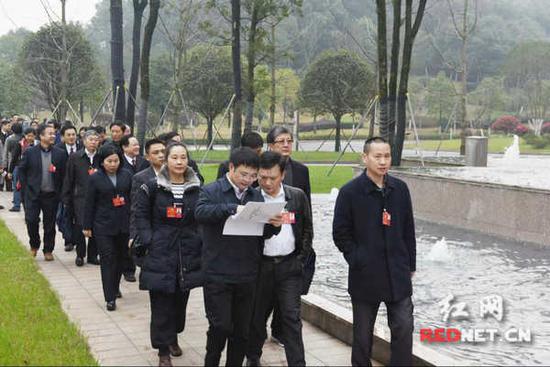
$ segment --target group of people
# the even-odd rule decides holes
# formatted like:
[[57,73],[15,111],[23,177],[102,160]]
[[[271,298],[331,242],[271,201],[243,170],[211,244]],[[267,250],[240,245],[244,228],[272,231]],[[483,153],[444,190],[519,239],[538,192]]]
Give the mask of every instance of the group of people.
[[[180,135],[171,132],[146,141],[142,157],[139,143],[124,123],[114,122],[109,127],[110,139],[101,126],[77,130],[72,124],[43,123],[33,129],[34,137],[20,136],[16,171],[10,175],[15,192],[21,194],[32,256],[36,256],[40,246],[39,217],[42,212],[44,259],[52,262],[57,225],[63,234],[66,252],[76,247],[75,266],[99,265],[107,311],[116,311],[122,277],[129,282],[135,281],[136,264],[139,268],[139,288],[149,292],[151,315],[150,331],[152,347],[158,350],[159,365],[171,366],[171,356],[181,356],[177,336],[185,329],[186,307],[191,289],[202,287],[208,323],[205,366],[217,366],[227,343],[226,366],[241,366],[246,358],[247,365],[260,365],[263,345],[268,336],[266,323],[272,314],[271,334],[283,346],[289,365],[306,365],[300,313],[300,296],[308,293],[315,269],[310,181],[308,167],[292,158],[293,135],[286,127],[276,126],[267,133],[267,152],[262,136],[254,132],[244,133],[241,146],[230,153],[229,160],[219,165],[217,181],[206,184]],[[416,249],[411,201],[406,184],[387,174],[391,161],[390,147],[381,137],[366,141],[363,155],[366,171],[341,189],[336,203],[333,230],[334,242],[350,266],[349,286],[354,315],[353,365],[370,365],[373,328],[380,302],[386,303],[392,336],[392,364],[409,365],[412,360],[412,275],[415,271]],[[224,235],[224,225],[228,218],[240,212],[248,202],[286,202],[283,212],[271,217],[260,236]],[[11,126],[14,135],[18,125]]]

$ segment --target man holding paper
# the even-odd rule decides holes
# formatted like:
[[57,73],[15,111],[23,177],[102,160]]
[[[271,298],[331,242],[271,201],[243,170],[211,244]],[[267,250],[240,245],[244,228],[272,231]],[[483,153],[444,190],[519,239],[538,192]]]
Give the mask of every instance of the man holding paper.
[[248,335],[253,309],[254,296],[264,239],[279,233],[282,222],[282,214],[277,214],[266,223],[262,235],[222,234],[228,218],[242,212],[247,202],[264,202],[262,194],[249,186],[256,180],[259,166],[259,157],[251,148],[238,148],[231,153],[229,171],[226,175],[201,189],[195,212],[203,240],[202,265],[206,277],[203,290],[207,317],[209,321],[205,361],[205,366],[218,366],[223,349],[228,340],[226,366],[238,366],[242,365],[248,341]]
[[256,291],[254,314],[250,334],[250,339],[247,351],[247,366],[259,366],[263,345],[267,337],[266,326],[267,320],[274,306],[278,306],[281,325],[281,336],[285,339],[284,347],[288,366],[304,366],[305,362],[300,311],[301,304],[300,300],[303,287],[304,275],[304,262],[312,250],[313,228],[310,206],[306,195],[301,189],[289,186],[283,184],[285,173],[285,160],[280,153],[273,152],[265,152],[260,159],[259,182],[262,194],[266,203],[286,203],[286,209],[283,215],[283,223],[280,233],[265,241],[260,271]]

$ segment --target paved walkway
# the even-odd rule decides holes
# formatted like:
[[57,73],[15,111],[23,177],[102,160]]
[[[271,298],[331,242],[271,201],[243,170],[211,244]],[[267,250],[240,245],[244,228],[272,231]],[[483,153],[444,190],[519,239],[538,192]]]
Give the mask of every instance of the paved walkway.
[[[117,310],[113,312],[106,312],[101,285],[99,267],[87,264],[79,269],[74,263],[75,252],[64,252],[62,240],[58,234],[54,253],[55,261],[46,263],[40,251],[36,259],[38,266],[58,295],[64,310],[79,329],[88,342],[91,352],[101,365],[155,365],[159,362],[156,353],[150,346],[149,331],[150,314],[148,293],[138,290],[137,283],[122,282],[121,287],[123,298],[117,301]],[[179,342],[184,356],[172,359],[174,364],[183,366],[203,365],[206,339],[207,322],[203,305],[202,289],[192,290],[187,310],[187,322],[185,331],[179,336]],[[311,365],[337,365],[341,366],[350,364],[351,348],[304,321],[303,331],[306,350],[306,364]],[[11,205],[11,193],[1,192],[0,202],[6,209],[0,211],[0,217],[26,248],[28,248],[28,238],[24,222],[24,214],[7,212]],[[266,365],[286,365],[286,360],[283,349],[269,341],[264,347],[262,362]]]

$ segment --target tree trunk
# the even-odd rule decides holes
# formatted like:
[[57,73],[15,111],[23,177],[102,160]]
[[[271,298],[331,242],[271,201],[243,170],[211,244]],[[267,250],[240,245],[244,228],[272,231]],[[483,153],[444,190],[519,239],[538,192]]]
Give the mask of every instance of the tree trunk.
[[68,110],[68,84],[69,60],[69,54],[68,50],[66,32],[67,28],[66,19],[66,0],[61,0],[61,9],[62,15],[61,19],[62,27],[62,37],[61,52],[62,61],[60,67],[60,82],[59,101],[61,102],[56,113],[56,117],[58,121],[63,122],[66,118]]
[[113,81],[113,101],[117,101],[114,107],[114,121],[125,121],[125,112],[126,114],[125,103],[124,74],[123,61],[123,15],[122,0],[110,0],[111,44],[111,69]]
[[335,142],[335,152],[340,152],[341,148],[341,121],[342,115],[338,114],[335,114],[334,117],[336,121],[336,125]]
[[248,80],[247,87],[248,85],[247,98],[247,107],[244,131],[244,133],[251,132],[252,128],[254,111],[255,95],[255,89],[254,85],[256,61],[256,39],[258,23],[258,11],[256,3],[254,1],[251,17],[248,42],[247,59],[247,76]]
[[401,16],[401,7],[402,3],[401,0],[393,0],[393,19],[392,42],[390,77],[388,97],[388,113],[388,140],[393,147],[396,127],[396,104],[397,90],[399,66],[400,40]]
[[233,124],[231,138],[231,148],[233,149],[239,147],[240,145],[242,122],[242,114],[241,106],[242,102],[241,79],[240,41],[241,14],[240,16],[241,5],[240,0],[231,0],[232,12],[232,58],[234,82],[234,89],[235,97],[233,109]]
[[461,91],[459,97],[459,121],[461,128],[461,134],[460,155],[465,155],[465,140],[468,128],[467,121],[467,82],[468,70],[467,49],[467,45],[469,40],[468,21],[468,6],[469,0],[464,0],[464,8],[462,30],[461,34],[462,36],[461,58],[460,77]]
[[127,123],[134,132],[135,110],[135,101],[137,98],[137,87],[139,76],[141,40],[141,31],[143,14],[148,0],[133,0],[134,14],[133,32],[132,41],[132,49],[133,53],[132,58],[132,66],[129,87],[129,94],[127,104],[127,111],[126,115]]
[[144,31],[143,48],[141,58],[141,75],[140,112],[137,135],[141,148],[143,151],[145,137],[145,133],[148,116],[147,115],[150,90],[149,73],[149,65],[153,34],[157,23],[159,12],[160,0],[151,0],[150,2],[149,17]]
[[270,108],[270,127],[274,126],[275,122],[276,100],[276,59],[275,36],[275,26],[274,23],[271,27],[272,48],[271,67],[271,85]]
[[214,137],[213,132],[213,127],[214,119],[212,116],[208,116],[206,117],[207,121],[207,138],[208,144],[212,144],[212,147],[209,149],[213,150],[213,141]]
[[380,107],[380,135],[388,140],[389,137],[388,114],[387,95],[388,91],[387,80],[387,41],[386,18],[386,0],[376,0],[377,14],[377,46],[378,60],[377,64],[378,70],[378,91]]
[[397,124],[395,142],[392,152],[392,165],[400,167],[406,128],[406,120],[408,84],[411,60],[414,41],[423,17],[427,0],[419,0],[419,4],[413,26],[412,17],[412,6],[413,0],[406,0],[405,31],[403,46],[403,52],[401,69],[398,94],[397,99]]

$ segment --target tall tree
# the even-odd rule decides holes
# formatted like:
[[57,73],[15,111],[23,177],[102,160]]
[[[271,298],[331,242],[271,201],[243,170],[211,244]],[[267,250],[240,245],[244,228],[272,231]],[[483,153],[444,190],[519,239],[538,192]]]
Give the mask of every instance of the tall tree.
[[123,23],[122,0],[110,0],[110,12],[111,34],[111,70],[113,81],[113,93],[114,113],[114,120],[121,121],[125,121],[126,113],[126,99],[123,57]]
[[309,67],[303,80],[300,91],[300,103],[302,107],[308,108],[318,113],[328,112],[332,114],[336,121],[335,146],[335,151],[339,153],[341,146],[341,121],[343,116],[348,113],[362,112],[366,109],[369,96],[372,97],[374,90],[374,76],[367,63],[348,51],[326,51]]
[[135,101],[137,97],[137,88],[139,75],[141,44],[141,33],[143,13],[147,5],[147,0],[133,0],[134,16],[132,39],[132,66],[128,94],[126,120],[133,132],[134,129],[135,113]]
[[241,19],[241,5],[240,0],[231,0],[231,13],[232,33],[231,37],[232,59],[233,71],[234,89],[233,120],[231,139],[231,147],[236,148],[240,146],[240,142],[242,129],[242,95],[241,60],[240,41]]
[[144,148],[145,134],[148,118],[148,106],[150,93],[149,66],[150,56],[153,36],[159,16],[160,0],[150,0],[149,17],[144,32],[143,46],[141,58],[140,99],[140,110],[137,133],[137,137],[141,147]]
[[61,11],[62,15],[61,20],[61,32],[62,40],[60,48],[62,61],[62,66],[60,70],[60,91],[59,95],[60,101],[58,107],[58,116],[61,121],[65,120],[67,114],[68,108],[68,102],[67,98],[68,94],[68,87],[69,59],[69,52],[67,42],[67,37],[66,8],[66,0],[61,0]]
[[[378,40],[378,87],[380,102],[380,132],[382,136],[386,137],[392,146],[393,165],[400,166],[405,135],[407,111],[408,87],[413,47],[417,35],[425,12],[427,0],[418,0],[416,13],[413,17],[413,0],[405,0],[405,16],[402,20],[402,0],[392,0],[393,18],[392,50],[390,72],[390,84],[387,86],[387,50],[386,41],[387,37],[386,20],[387,9],[385,0],[377,0]],[[393,116],[396,116],[394,125]],[[401,43],[401,32],[403,39]]]

